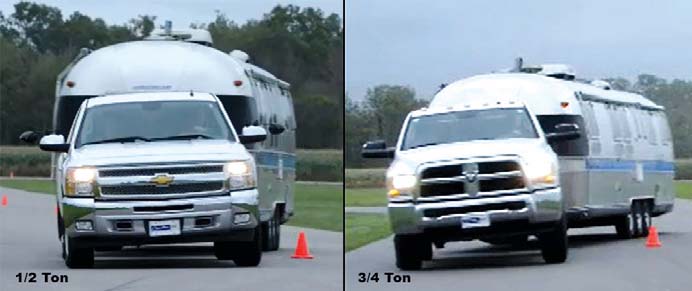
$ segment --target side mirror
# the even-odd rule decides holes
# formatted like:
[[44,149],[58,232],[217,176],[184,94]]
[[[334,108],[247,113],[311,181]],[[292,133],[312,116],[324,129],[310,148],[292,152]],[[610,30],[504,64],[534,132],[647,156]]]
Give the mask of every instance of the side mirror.
[[280,134],[284,132],[286,128],[282,125],[273,123],[269,125],[269,131],[272,135],[276,135]]
[[240,142],[243,144],[250,144],[264,141],[267,137],[267,133],[265,129],[259,126],[247,126],[242,128],[242,135],[239,136]]
[[554,126],[554,131],[546,134],[546,137],[549,142],[558,141],[562,141],[578,139],[581,135],[578,125],[573,123],[561,123],[563,124],[558,124]]
[[40,136],[39,134],[33,131],[24,131],[19,137],[20,140],[26,143],[33,144],[37,142]]
[[52,134],[42,137],[39,143],[39,148],[44,151],[57,152],[61,152],[65,153],[69,151],[70,144],[65,143],[65,138],[61,135]]
[[385,141],[381,140],[376,141],[370,141],[365,143],[362,148],[361,155],[364,158],[394,158],[395,150],[394,148],[387,148]]

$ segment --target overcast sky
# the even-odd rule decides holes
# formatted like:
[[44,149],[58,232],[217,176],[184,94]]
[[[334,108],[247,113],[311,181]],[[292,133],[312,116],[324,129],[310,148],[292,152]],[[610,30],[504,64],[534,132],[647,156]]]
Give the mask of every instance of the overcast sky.
[[[250,19],[258,19],[278,4],[293,4],[302,7],[313,7],[322,9],[326,13],[336,13],[343,16],[341,0],[129,0],[107,1],[83,0],[31,0],[31,2],[41,3],[60,8],[65,19],[76,10],[93,18],[98,17],[103,18],[108,24],[123,24],[140,14],[157,15],[157,24],[162,25],[165,20],[172,20],[174,28],[179,27],[188,27],[190,23],[209,23],[215,19],[215,10],[219,10],[237,23],[243,23]],[[14,11],[13,5],[20,1],[0,0],[0,11],[7,15]]]
[[346,83],[348,96],[360,101],[368,88],[380,84],[399,84],[412,86],[420,97],[430,97],[441,83],[512,66],[515,57],[522,56],[526,63],[567,63],[574,67],[578,77],[593,78],[621,76],[632,79],[641,73],[652,73],[662,77],[692,79],[692,1],[463,1],[447,0],[425,1],[403,0],[395,1],[373,1],[351,0],[346,2]]

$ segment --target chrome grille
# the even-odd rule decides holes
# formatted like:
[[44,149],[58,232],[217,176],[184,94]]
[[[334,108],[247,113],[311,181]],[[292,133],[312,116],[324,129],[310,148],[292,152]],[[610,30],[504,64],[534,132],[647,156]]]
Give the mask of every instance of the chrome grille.
[[419,190],[420,197],[425,197],[459,195],[465,194],[472,196],[487,194],[491,192],[521,189],[526,187],[524,178],[518,161],[512,160],[482,160],[473,162],[467,161],[463,161],[456,163],[449,163],[428,166],[422,170],[420,174],[421,184]]
[[215,181],[213,182],[208,182],[184,184],[174,184],[164,187],[153,185],[129,185],[107,186],[102,186],[101,191],[102,195],[149,195],[172,194],[181,193],[179,194],[219,191],[223,190],[223,181]]
[[223,165],[204,165],[202,166],[176,166],[166,167],[144,168],[130,168],[108,169],[99,170],[99,177],[114,177],[137,176],[153,176],[159,173],[166,173],[171,175],[184,174],[194,174],[214,172],[223,172]]
[[201,197],[213,195],[222,195],[227,188],[225,175],[223,169],[223,163],[210,162],[195,164],[148,164],[105,167],[98,169],[97,183],[100,191],[98,195],[99,199],[140,199],[149,200],[194,197]]

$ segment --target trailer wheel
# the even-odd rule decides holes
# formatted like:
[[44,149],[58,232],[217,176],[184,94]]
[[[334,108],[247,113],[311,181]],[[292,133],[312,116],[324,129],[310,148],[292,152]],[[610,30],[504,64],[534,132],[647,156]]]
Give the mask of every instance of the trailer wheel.
[[633,224],[633,215],[631,211],[626,215],[618,218],[615,224],[615,226],[618,237],[625,239],[632,238],[634,235],[635,229],[634,231]]
[[558,225],[554,230],[544,233],[538,235],[539,242],[542,256],[545,262],[550,264],[561,263],[566,261],[568,254],[568,247],[567,224],[565,214]]
[[402,270],[416,270],[421,269],[423,260],[428,260],[432,258],[432,244],[429,242],[416,235],[395,235],[394,240],[396,263],[397,267]]
[[645,237],[649,235],[649,227],[651,224],[651,212],[650,201],[646,200],[641,200],[640,203],[640,209],[641,213],[640,218],[641,219],[640,224],[642,228],[641,233],[643,237]]
[[262,232],[263,238],[262,247],[263,251],[275,251],[279,249],[280,243],[280,212],[278,208],[274,212],[273,216],[267,222],[262,224]]
[[633,233],[632,237],[641,237],[643,233],[643,228],[641,224],[642,219],[641,218],[642,211],[641,208],[641,204],[639,200],[635,200],[633,201],[632,202],[631,208],[632,218],[632,225]]

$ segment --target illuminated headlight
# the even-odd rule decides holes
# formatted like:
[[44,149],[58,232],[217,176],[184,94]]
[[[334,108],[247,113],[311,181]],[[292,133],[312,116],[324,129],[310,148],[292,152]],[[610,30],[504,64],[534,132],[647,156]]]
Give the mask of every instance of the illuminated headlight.
[[97,175],[97,170],[93,168],[87,167],[82,167],[78,168],[69,168],[67,172],[65,184],[65,196],[86,197],[93,197],[94,193],[95,183]]
[[247,189],[256,187],[256,181],[254,173],[254,164],[249,160],[244,161],[234,161],[227,163],[224,167],[224,171],[227,178],[228,184],[230,190],[234,190]]
[[388,198],[396,198],[402,196],[411,196],[413,193],[417,184],[417,178],[413,170],[402,162],[395,162],[390,168],[387,173]]
[[531,187],[539,187],[554,186],[558,184],[558,177],[556,161],[554,157],[543,154],[541,155],[535,155],[524,158],[524,172],[529,182]]

